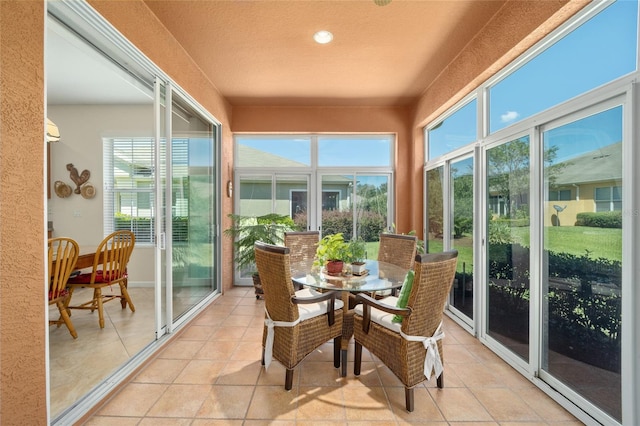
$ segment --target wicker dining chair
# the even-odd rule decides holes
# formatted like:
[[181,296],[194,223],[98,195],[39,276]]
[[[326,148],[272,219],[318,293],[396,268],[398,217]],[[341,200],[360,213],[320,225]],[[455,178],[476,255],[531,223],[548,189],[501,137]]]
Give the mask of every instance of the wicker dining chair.
[[[305,267],[301,271],[296,271],[294,265],[304,265],[311,264],[314,260],[320,235],[319,231],[293,231],[284,233],[284,246],[290,248],[290,262],[292,266],[292,274],[309,270]],[[299,288],[301,287],[294,283],[294,287]]]
[[73,338],[76,339],[78,335],[70,318],[67,307],[70,294],[67,288],[68,280],[76,264],[79,253],[78,245],[74,239],[63,237],[48,239],[48,267],[50,278],[48,296],[49,305],[55,304],[59,310],[60,316],[58,320],[49,320],[49,325],[55,325],[59,326],[65,324]]
[[[68,309],[85,309],[98,311],[100,329],[104,327],[105,323],[104,319],[103,304],[116,299],[121,300],[123,309],[128,304],[131,311],[135,313],[135,309],[127,289],[127,266],[135,244],[135,236],[133,232],[125,230],[111,232],[97,247],[91,272],[81,274],[69,280],[70,296],[70,301],[74,290],[81,287],[94,289],[92,299],[79,305],[69,305]],[[113,293],[103,294],[102,289],[114,285],[120,285],[120,294]]]
[[407,411],[411,412],[414,408],[413,388],[420,383],[431,378],[432,372],[436,375],[438,388],[444,387],[442,339],[444,335],[441,329],[444,306],[454,280],[458,253],[454,250],[448,252],[433,254],[420,254],[416,256],[414,266],[415,276],[408,295],[406,308],[396,308],[398,298],[393,296],[377,300],[363,293],[355,297],[358,304],[354,310],[354,328],[355,348],[354,373],[357,377],[361,371],[362,348],[364,346],[393,372],[405,386],[405,399]]
[[317,348],[332,339],[334,346],[334,367],[340,368],[340,346],[342,330],[343,303],[337,296],[338,292],[313,293],[308,289],[294,291],[290,268],[290,248],[257,242],[254,247],[256,264],[260,275],[264,293],[265,315],[265,322],[263,333],[262,365],[267,369],[272,359],[279,361],[286,368],[285,389],[292,389],[294,369],[303,359]]
[[[382,233],[380,236],[379,250],[377,260],[396,265],[408,270],[413,268],[417,249],[417,237],[414,235],[407,235]],[[395,291],[388,291],[384,293],[379,293],[374,296],[380,298],[393,294],[395,295]]]

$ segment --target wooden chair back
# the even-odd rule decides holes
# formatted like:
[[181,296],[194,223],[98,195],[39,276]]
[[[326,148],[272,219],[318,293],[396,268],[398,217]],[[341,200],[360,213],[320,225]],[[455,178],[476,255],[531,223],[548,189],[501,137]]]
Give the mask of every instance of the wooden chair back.
[[[94,259],[92,273],[90,282],[94,283],[98,281],[109,282],[113,284],[127,279],[127,266],[135,245],[135,235],[132,231],[124,230],[120,230],[112,233],[103,239],[97,248]],[[96,279],[96,274],[101,274],[102,278]]]
[[58,298],[67,296],[67,292],[66,288],[69,277],[75,267],[79,253],[79,248],[77,242],[70,238],[62,237],[48,239],[48,262],[50,279],[49,292],[49,304],[54,304]]

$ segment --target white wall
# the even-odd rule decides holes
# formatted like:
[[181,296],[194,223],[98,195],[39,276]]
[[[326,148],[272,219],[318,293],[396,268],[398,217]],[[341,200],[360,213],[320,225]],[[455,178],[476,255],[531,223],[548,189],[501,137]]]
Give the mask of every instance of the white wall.
[[[81,248],[81,253],[92,252],[104,237],[103,218],[103,183],[102,144],[103,138],[118,137],[153,137],[153,105],[126,105],[48,105],[48,117],[58,126],[61,136],[60,141],[50,145],[51,161],[50,165],[51,181],[51,197],[48,204],[48,219],[53,222],[53,236],[66,236],[75,239]],[[151,245],[136,244],[129,266],[130,285],[151,285],[154,280],[154,251]],[[75,188],[66,168],[67,163],[73,163],[79,173],[86,169],[92,173],[89,181],[96,189],[95,198],[87,199],[76,193],[67,198],[61,198],[56,195],[54,189],[54,182],[60,180]]]

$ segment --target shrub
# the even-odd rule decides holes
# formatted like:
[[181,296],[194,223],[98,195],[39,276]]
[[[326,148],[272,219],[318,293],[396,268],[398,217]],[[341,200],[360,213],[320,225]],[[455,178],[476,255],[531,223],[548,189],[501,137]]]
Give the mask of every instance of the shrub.
[[622,228],[622,211],[613,211],[611,212],[588,212],[578,213],[577,216],[575,225],[578,226],[597,227],[602,228]]

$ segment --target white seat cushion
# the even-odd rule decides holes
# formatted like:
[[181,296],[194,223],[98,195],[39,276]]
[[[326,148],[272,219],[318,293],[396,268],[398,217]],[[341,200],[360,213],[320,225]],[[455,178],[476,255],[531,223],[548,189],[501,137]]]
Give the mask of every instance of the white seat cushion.
[[[301,321],[325,314],[327,313],[328,301],[317,302],[319,303],[305,304],[299,304],[297,305]],[[295,292],[295,296],[298,298],[309,298],[317,296],[319,293],[308,288],[303,289]],[[339,311],[344,305],[341,299],[336,299],[335,302],[334,309]]]
[[[401,323],[396,323],[392,322],[394,315],[380,310],[375,308],[371,307],[371,321],[372,321],[388,329],[396,332],[400,332],[401,328]],[[395,309],[398,298],[394,296],[390,296],[376,301],[379,303],[387,305]],[[355,313],[363,317],[363,304],[358,304],[354,309]]]

